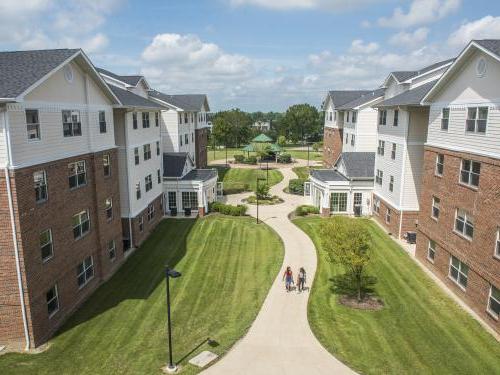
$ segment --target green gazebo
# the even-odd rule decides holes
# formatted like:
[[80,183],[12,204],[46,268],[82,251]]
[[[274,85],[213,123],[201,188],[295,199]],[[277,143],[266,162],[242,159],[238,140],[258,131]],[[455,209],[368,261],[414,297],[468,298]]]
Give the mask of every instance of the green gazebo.
[[273,140],[268,136],[262,133],[260,134],[254,138],[252,140],[253,143],[271,143]]

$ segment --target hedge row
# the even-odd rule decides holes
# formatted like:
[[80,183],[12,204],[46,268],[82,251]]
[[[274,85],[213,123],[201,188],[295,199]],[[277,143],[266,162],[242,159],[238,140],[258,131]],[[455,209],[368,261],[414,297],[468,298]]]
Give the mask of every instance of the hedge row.
[[243,155],[234,155],[235,162],[241,164],[249,164],[253,165],[257,164],[257,158],[256,156],[252,156],[246,157]]
[[245,205],[241,205],[233,206],[235,205],[224,204],[220,202],[214,202],[210,204],[209,203],[209,208],[210,212],[218,212],[225,215],[234,216],[243,216],[245,215],[247,210],[247,206]]
[[310,214],[319,214],[319,210],[317,207],[309,205],[301,205],[303,206],[298,206],[295,211],[295,214],[298,216],[306,216]]
[[277,162],[279,163],[283,163],[287,164],[292,162],[292,159],[290,154],[286,153],[282,153],[277,156]]

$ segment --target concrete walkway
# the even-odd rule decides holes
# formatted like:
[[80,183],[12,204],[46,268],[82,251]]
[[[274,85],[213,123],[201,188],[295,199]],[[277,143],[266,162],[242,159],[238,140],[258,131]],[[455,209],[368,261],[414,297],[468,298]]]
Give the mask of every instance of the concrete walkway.
[[[281,277],[287,265],[292,267],[295,280],[299,267],[303,266],[307,273],[307,286],[311,286],[316,270],[317,260],[315,248],[309,237],[288,220],[288,214],[301,204],[307,204],[307,198],[287,194],[282,191],[288,184],[289,179],[297,177],[291,168],[296,165],[279,168],[284,176],[283,181],[271,188],[271,194],[280,196],[286,201],[282,204],[270,206],[259,206],[259,218],[275,230],[284,242],[285,250],[284,262],[281,271],[274,282],[256,319],[246,335],[218,362],[206,370],[204,374],[228,374],[276,375],[280,374],[293,375],[315,374],[313,375],[353,374],[355,373],[324,349],[310,330],[307,317],[307,305],[309,292],[298,293],[297,291],[287,292]],[[227,202],[232,204],[241,203],[242,199],[250,195],[249,193],[228,196]],[[256,205],[249,205],[249,215],[256,216]]]

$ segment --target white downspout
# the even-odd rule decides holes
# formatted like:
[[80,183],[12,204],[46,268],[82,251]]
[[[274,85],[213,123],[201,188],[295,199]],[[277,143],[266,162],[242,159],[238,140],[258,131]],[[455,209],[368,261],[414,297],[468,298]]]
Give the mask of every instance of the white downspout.
[[20,298],[25,338],[26,343],[25,350],[29,350],[30,346],[30,340],[28,328],[26,309],[24,295],[24,290],[22,280],[17,237],[17,231],[13,203],[9,170],[12,162],[12,156],[10,144],[10,135],[7,110],[4,111],[4,123],[3,125],[6,136],[6,143],[8,158],[7,164],[5,170],[6,183],[9,207],[11,225],[14,249],[16,269],[19,293]]
[[398,239],[400,239],[401,238],[402,226],[403,217],[402,198],[404,190],[405,184],[405,175],[407,151],[408,136],[409,132],[410,123],[411,115],[410,117],[410,112],[408,109],[407,113],[408,117],[407,126],[405,132],[405,140],[403,146],[403,161],[401,179],[401,187],[399,203],[400,212],[399,233]]
[[134,248],[133,247],[132,221],[131,220],[131,193],[132,195],[129,177],[129,157],[130,157],[129,153],[128,130],[128,111],[125,111],[124,118],[124,128],[125,142],[126,164],[126,176],[127,180],[128,200],[128,219],[129,233],[130,249]]

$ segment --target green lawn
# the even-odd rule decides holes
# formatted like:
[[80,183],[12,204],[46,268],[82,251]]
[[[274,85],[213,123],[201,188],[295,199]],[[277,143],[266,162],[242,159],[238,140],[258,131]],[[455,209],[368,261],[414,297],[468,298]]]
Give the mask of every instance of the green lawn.
[[[208,161],[209,163],[215,160],[225,160],[226,156],[226,152],[225,149],[218,149],[214,152],[211,148],[207,150],[207,155]],[[246,157],[246,153],[243,152],[241,148],[228,148],[227,151],[228,162],[235,159],[232,157],[236,154],[244,154]]]
[[[292,158],[298,159],[302,159],[307,160],[308,156],[307,149],[306,151],[298,150],[294,150],[286,149],[285,152],[291,154]],[[309,153],[309,160],[316,161],[321,161],[322,159],[322,152],[316,152],[311,149]]]
[[318,270],[308,305],[309,322],[314,333],[321,343],[338,358],[361,373],[376,374],[500,374],[500,344],[441,290],[414,262],[411,258],[374,223],[365,219],[371,235],[374,248],[373,261],[368,271],[379,279],[375,290],[386,304],[382,311],[360,311],[337,304],[337,296],[331,290],[331,278],[339,273],[340,269],[328,261],[321,248],[318,231],[321,218],[300,218],[293,221],[312,238],[318,250]]
[[[246,191],[254,191],[256,186],[256,181],[257,177],[263,178],[267,179],[267,174],[265,170],[244,168],[222,168],[218,168],[219,177],[219,181],[223,181],[225,192],[231,194]],[[272,186],[283,180],[283,174],[278,170],[273,170],[269,169],[269,185]],[[260,184],[263,184],[261,180]]]
[[[210,350],[220,355],[225,353],[247,330],[255,318],[281,265],[283,254],[283,246],[278,236],[268,226],[255,224],[253,219],[211,216],[198,220],[165,220],[139,250],[133,254],[113,278],[101,287],[68,322],[52,341],[49,350],[40,354],[7,354],[0,357],[0,374],[161,374],[160,369],[167,361],[165,284],[163,266],[168,263],[184,274],[171,282],[174,355],[174,361],[182,360],[182,374],[194,374],[199,370],[186,362],[201,350]],[[182,359],[208,336],[220,345],[212,347],[205,344],[187,357]]]

